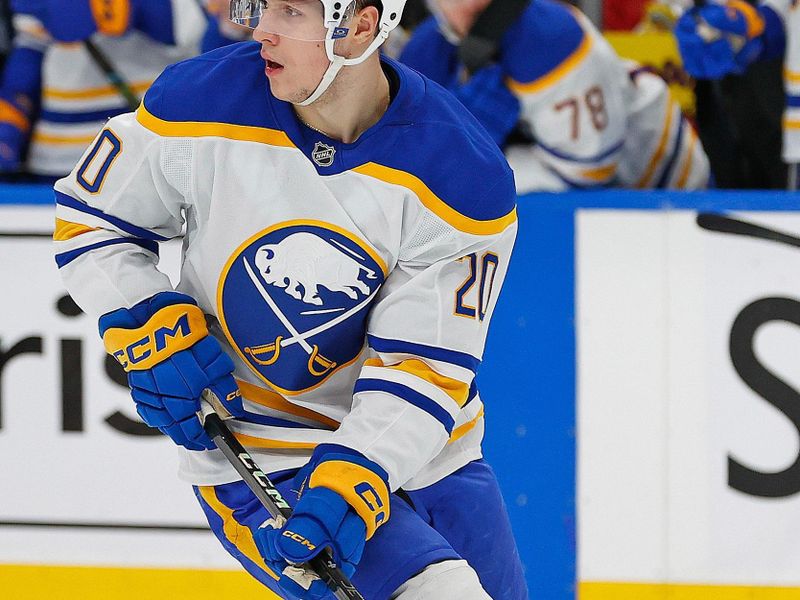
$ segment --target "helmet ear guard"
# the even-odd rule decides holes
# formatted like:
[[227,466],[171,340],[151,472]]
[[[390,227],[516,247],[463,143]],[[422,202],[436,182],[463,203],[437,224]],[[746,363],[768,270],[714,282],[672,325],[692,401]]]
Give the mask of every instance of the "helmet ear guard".
[[[328,88],[342,67],[360,64],[376,51],[386,40],[391,32],[400,22],[406,0],[381,0],[381,9],[377,35],[361,55],[352,59],[335,54],[335,42],[346,37],[350,29],[345,23],[354,16],[358,0],[317,0],[322,4],[323,12],[320,31],[325,31],[324,39],[309,39],[286,34],[283,29],[273,32],[285,37],[309,41],[324,42],[327,57],[330,64],[317,87],[307,99],[296,104],[306,106],[317,100]],[[253,29],[257,28],[261,19],[262,11],[267,10],[269,6],[269,0],[230,0],[230,21]]]
[[[300,106],[308,106],[318,99],[329,87],[342,67],[356,65],[362,63],[384,43],[393,29],[400,23],[406,0],[381,0],[382,8],[380,19],[378,23],[378,32],[375,38],[367,48],[360,56],[353,58],[347,58],[337,55],[334,50],[334,45],[336,40],[347,35],[348,28],[344,31],[344,35],[335,36],[342,30],[341,24],[345,15],[351,5],[355,5],[357,0],[319,0],[323,3],[328,34],[325,41],[325,48],[330,64],[318,86],[307,99],[296,104]],[[331,20],[327,20],[330,14]],[[337,13],[339,17],[334,18]]]

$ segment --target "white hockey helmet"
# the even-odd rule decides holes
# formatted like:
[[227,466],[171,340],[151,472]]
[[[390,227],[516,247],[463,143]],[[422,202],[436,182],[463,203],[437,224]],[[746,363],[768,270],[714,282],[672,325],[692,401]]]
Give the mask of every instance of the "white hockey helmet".
[[[275,5],[281,7],[274,16],[270,16],[270,0],[230,0],[230,19],[235,23],[255,29],[260,26],[272,33],[306,41],[325,42],[326,53],[330,64],[318,86],[310,96],[298,105],[306,106],[318,99],[328,88],[342,67],[360,64],[379,48],[389,36],[390,32],[399,24],[407,0],[377,0],[380,12],[377,35],[365,51],[358,57],[346,58],[335,53],[334,48],[336,40],[343,38],[349,33],[348,21],[355,13],[357,0],[273,0]],[[287,3],[291,8],[293,2],[308,6],[314,5],[319,15],[318,5],[322,6],[322,22],[317,18],[313,24],[305,18],[292,23],[294,15],[284,18],[285,13],[281,12]],[[366,5],[375,5],[373,1]]]

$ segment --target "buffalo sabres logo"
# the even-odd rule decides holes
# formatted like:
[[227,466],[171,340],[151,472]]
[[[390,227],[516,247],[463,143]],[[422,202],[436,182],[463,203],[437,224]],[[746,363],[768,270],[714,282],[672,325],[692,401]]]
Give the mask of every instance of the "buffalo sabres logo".
[[386,270],[382,259],[362,241],[343,229],[324,223],[289,222],[277,225],[258,234],[243,244],[229,260],[220,280],[219,307],[220,319],[227,336],[240,355],[259,376],[280,392],[297,393],[315,386],[332,374],[336,368],[353,361],[362,349],[369,307],[383,282]]
[[327,167],[333,164],[334,156],[336,151],[334,147],[320,142],[316,142],[311,154],[312,158],[316,164],[323,167]]

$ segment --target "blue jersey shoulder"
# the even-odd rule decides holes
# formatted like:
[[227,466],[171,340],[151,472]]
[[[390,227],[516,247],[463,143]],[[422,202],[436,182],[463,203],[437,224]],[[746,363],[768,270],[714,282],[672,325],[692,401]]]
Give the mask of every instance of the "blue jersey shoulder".
[[572,10],[563,4],[548,0],[538,0],[530,3],[519,19],[506,31],[501,44],[502,63],[505,72],[516,81],[524,83],[532,82],[546,75],[560,65],[578,50],[586,35]]
[[276,128],[275,120],[264,97],[269,93],[259,44],[252,42],[245,42],[230,45],[168,67],[149,89],[144,99],[144,104],[147,111],[159,119],[172,122],[211,122],[261,127]]
[[461,214],[476,220],[490,220],[504,216],[513,210],[516,197],[513,175],[502,152],[481,125],[461,103],[441,86],[408,67],[392,61],[392,65],[400,76],[401,82],[408,90],[396,100],[404,103],[386,126],[398,128],[392,144],[386,146],[380,161],[383,165],[409,173],[423,182],[427,188],[446,204]]

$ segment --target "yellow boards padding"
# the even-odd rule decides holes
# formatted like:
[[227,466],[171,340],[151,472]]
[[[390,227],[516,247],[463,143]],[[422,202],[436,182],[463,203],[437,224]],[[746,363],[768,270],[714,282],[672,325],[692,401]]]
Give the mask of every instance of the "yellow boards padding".
[[47,599],[70,600],[217,600],[225,598],[238,598],[252,600],[281,600],[278,596],[262,585],[244,571],[132,568],[32,565],[0,565],[0,597],[6,600],[42,600]]

